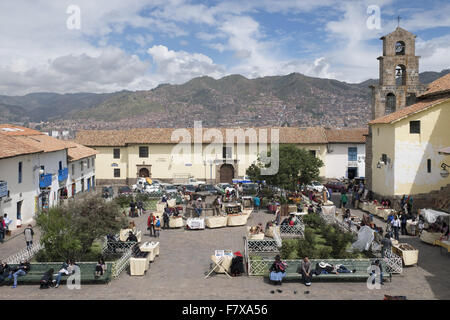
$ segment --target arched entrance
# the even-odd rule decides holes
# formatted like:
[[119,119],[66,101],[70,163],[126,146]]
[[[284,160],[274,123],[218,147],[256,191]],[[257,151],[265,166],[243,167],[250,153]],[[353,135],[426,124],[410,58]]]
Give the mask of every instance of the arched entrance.
[[139,171],[139,177],[145,177],[145,178],[150,176],[149,170],[146,168],[141,168]]
[[230,164],[223,164],[220,168],[220,183],[232,183],[232,179],[234,178],[234,167]]

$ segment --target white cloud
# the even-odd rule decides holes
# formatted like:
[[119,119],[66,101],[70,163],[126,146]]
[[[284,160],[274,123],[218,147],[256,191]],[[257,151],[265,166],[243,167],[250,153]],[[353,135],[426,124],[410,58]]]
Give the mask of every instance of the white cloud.
[[177,51],[169,50],[165,45],[155,45],[148,50],[157,68],[155,78],[161,82],[182,83],[187,81],[194,77],[206,75],[217,78],[224,75],[224,68],[214,63],[212,59],[203,54],[197,53],[190,53],[183,51]]

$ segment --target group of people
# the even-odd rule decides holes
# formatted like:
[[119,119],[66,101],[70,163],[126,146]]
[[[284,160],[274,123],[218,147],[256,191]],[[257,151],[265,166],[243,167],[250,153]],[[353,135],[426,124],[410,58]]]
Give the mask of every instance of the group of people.
[[17,266],[13,268],[10,267],[7,263],[3,261],[0,265],[0,284],[4,284],[4,281],[13,279],[13,284],[12,288],[16,288],[17,286],[17,278],[25,275],[30,271],[31,267],[30,263],[27,261],[23,261]]
[[[351,270],[347,267],[342,264],[333,265],[329,263],[322,261],[316,264],[314,269],[311,262],[307,256],[302,261],[297,272],[301,274],[303,282],[307,286],[311,286],[312,279],[314,275],[331,274],[356,273],[356,269]],[[269,280],[276,285],[282,285],[282,282],[286,275],[286,271],[288,266],[286,262],[282,261],[280,255],[276,255],[273,263],[270,268]],[[380,283],[383,284],[383,272],[381,263],[379,259],[377,259],[372,262],[372,265],[377,267],[380,272]],[[376,271],[372,271],[367,275],[373,275]],[[373,283],[376,281],[373,279]]]
[[130,212],[129,216],[132,217],[140,217],[143,213],[144,209],[143,208],[143,202],[139,200],[135,202],[133,199],[130,203]]

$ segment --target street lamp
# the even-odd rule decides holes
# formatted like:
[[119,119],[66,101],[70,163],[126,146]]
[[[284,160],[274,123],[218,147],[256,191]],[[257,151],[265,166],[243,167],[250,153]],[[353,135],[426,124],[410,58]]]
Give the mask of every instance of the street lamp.
[[448,173],[447,168],[450,168],[450,166],[444,163],[442,163],[441,166],[442,170],[440,172],[441,177],[443,178],[447,178],[449,175],[449,171]]

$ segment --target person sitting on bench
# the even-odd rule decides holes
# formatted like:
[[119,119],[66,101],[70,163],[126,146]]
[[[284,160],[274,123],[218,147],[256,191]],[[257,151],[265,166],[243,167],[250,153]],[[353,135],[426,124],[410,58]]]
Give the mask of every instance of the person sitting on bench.
[[53,283],[53,279],[54,269],[52,268],[45,272],[40,281],[40,289],[48,289]]
[[136,236],[137,235],[134,235],[132,231],[129,231],[129,234],[127,240],[126,238],[126,242],[138,242],[138,240]]
[[0,263],[0,285],[4,280],[4,279],[8,278],[12,272],[11,268],[10,267],[7,263],[3,261],[3,262]]
[[285,262],[281,261],[281,259],[280,255],[276,255],[275,260],[269,271],[270,271],[270,281],[273,281],[275,284],[282,285],[282,280],[286,275],[286,268],[287,266]]
[[311,280],[313,275],[311,266],[311,262],[310,262],[308,257],[305,257],[302,262],[300,268],[300,272],[302,276],[302,278],[306,286],[310,286],[311,284]]
[[12,276],[14,279],[14,283],[12,287],[12,288],[16,288],[17,286],[17,279],[18,277],[26,275],[30,270],[31,268],[30,264],[28,261],[24,261],[20,263],[20,264],[13,272],[8,275],[7,279],[11,279]]
[[232,258],[231,267],[230,265],[231,276],[234,277],[239,276],[245,272],[244,267],[243,261],[243,257],[240,251],[238,251],[234,253],[234,257]]
[[56,278],[57,279],[52,281],[55,282],[55,288],[58,288],[62,277],[64,275],[69,275],[75,273],[75,264],[72,260],[68,259],[67,261],[62,264],[61,268],[58,273]]
[[95,271],[95,277],[96,279],[103,275],[107,268],[106,264],[103,258],[100,258],[96,266]]

